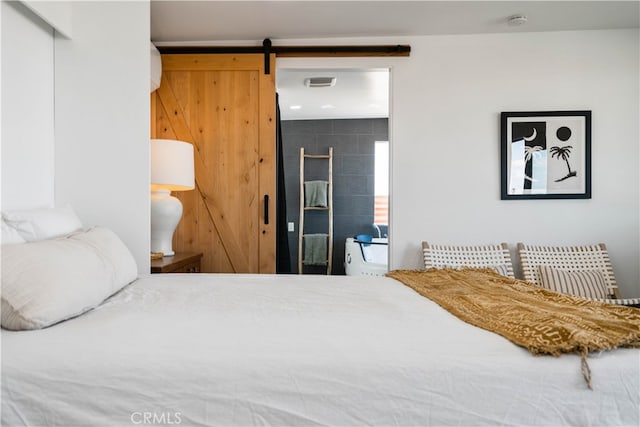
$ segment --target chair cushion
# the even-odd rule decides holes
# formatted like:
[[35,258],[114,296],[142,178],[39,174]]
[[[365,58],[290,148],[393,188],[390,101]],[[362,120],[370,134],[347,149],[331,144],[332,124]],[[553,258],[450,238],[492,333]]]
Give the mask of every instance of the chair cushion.
[[492,265],[488,267],[495,271],[497,273],[503,276],[507,277],[511,277],[511,276],[509,272],[509,268],[507,264],[500,264],[496,265]]
[[609,297],[605,280],[603,273],[599,270],[577,271],[568,271],[545,266],[539,266],[539,273],[541,282],[540,285],[547,289],[562,293],[578,296],[590,299],[600,299]]

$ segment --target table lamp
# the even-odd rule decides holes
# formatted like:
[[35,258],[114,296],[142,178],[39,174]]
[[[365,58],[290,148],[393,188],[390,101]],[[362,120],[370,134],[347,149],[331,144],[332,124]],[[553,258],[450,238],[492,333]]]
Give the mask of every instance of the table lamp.
[[176,197],[171,196],[171,191],[183,191],[195,189],[194,172],[194,162],[193,145],[189,143],[175,140],[161,139],[151,139],[151,202],[150,206],[151,226],[151,243],[150,247],[152,253],[161,253],[165,256],[171,256],[175,254],[172,247],[173,234],[181,218],[183,209],[182,204]]

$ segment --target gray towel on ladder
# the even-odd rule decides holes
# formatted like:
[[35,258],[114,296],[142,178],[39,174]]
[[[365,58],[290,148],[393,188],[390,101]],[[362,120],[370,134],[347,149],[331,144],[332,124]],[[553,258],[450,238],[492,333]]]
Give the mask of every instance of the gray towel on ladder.
[[304,265],[327,265],[327,244],[328,234],[304,234]]
[[304,181],[305,197],[305,207],[327,207],[327,195],[328,181]]

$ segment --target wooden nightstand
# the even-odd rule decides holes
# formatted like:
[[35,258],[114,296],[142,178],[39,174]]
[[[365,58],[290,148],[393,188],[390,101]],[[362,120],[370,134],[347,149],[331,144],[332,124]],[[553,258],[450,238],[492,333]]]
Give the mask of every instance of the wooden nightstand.
[[151,273],[200,273],[202,253],[190,253],[186,252],[184,253],[177,253],[173,256],[168,257],[164,257],[161,259],[151,260]]

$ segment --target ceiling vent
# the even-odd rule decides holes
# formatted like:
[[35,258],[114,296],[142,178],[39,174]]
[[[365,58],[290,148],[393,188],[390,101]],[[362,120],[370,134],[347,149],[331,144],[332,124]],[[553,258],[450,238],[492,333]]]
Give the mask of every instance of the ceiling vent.
[[335,85],[336,81],[336,77],[312,77],[304,79],[305,86],[310,87],[331,87]]
[[509,17],[507,22],[509,26],[521,26],[527,23],[527,17],[523,15],[514,15],[510,17]]

